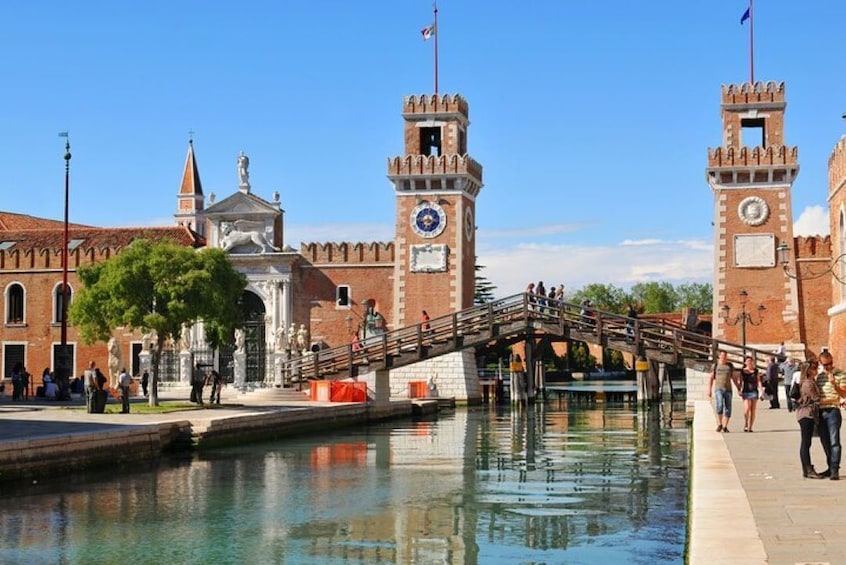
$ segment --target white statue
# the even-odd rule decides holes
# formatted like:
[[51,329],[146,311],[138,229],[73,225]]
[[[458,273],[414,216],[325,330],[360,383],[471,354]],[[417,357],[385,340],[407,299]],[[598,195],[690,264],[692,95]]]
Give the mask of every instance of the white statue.
[[280,325],[276,330],[275,335],[275,349],[276,353],[283,353],[287,345],[285,330],[284,326]]
[[112,386],[116,387],[121,367],[121,353],[119,345],[117,341],[114,337],[111,337],[108,342],[107,346],[108,352],[108,367]]
[[245,353],[245,334],[244,330],[240,328],[235,330],[235,345],[237,353]]
[[185,323],[182,327],[180,342],[180,351],[185,352],[190,351],[191,347],[191,331],[190,327]]
[[220,246],[225,251],[247,244],[253,244],[259,248],[259,253],[264,253],[268,251],[279,251],[268,240],[264,232],[265,228],[265,222],[244,220],[237,220],[233,222],[224,221],[220,223]]
[[309,340],[308,331],[303,323],[301,324],[299,329],[297,332],[297,345],[300,350],[304,352],[304,353],[308,351],[309,345]]
[[295,323],[292,322],[289,328],[288,333],[288,348],[293,351],[297,349],[297,345],[296,341],[297,335],[297,331]]
[[142,335],[142,351],[150,351],[152,345],[154,332],[151,330],[149,330]]
[[237,169],[239,180],[239,186],[244,187],[249,187],[249,174],[248,170],[249,166],[249,159],[247,155],[246,156],[242,150],[237,159]]

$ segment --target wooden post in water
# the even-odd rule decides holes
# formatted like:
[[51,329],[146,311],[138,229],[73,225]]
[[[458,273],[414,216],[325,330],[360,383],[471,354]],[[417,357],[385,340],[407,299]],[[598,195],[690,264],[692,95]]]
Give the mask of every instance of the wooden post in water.
[[649,369],[649,362],[643,357],[637,357],[635,364],[637,388],[637,401],[640,403],[646,400],[647,396],[646,386],[647,376]]

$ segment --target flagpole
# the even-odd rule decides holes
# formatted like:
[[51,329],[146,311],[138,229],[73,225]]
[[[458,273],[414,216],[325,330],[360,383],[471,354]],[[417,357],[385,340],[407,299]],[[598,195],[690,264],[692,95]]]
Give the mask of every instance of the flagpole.
[[750,0],[749,4],[750,16],[750,81],[753,86],[754,84],[754,30],[754,1]]
[[440,32],[439,32],[437,19],[438,11],[436,2],[433,3],[434,21],[434,69],[434,92],[436,96],[438,93],[438,40]]

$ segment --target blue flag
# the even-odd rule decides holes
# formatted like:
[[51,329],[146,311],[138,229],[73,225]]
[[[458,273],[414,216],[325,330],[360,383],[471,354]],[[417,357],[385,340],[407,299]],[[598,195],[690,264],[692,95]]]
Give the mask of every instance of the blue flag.
[[750,19],[751,15],[751,11],[750,13],[751,8],[748,7],[743,14],[740,21],[740,24],[743,25],[746,20]]

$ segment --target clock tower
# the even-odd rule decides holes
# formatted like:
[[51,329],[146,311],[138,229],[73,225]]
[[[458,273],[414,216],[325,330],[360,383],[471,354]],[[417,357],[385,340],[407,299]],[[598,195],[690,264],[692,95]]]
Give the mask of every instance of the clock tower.
[[482,166],[467,155],[468,103],[459,95],[406,96],[403,105],[405,156],[388,158],[388,176],[394,187],[396,202],[396,261],[394,287],[394,327],[402,327],[419,322],[424,309],[432,318],[472,306],[475,286],[475,203],[482,186]]
[[[785,342],[791,350],[802,350],[797,281],[786,276],[778,260],[776,248],[783,242],[794,249],[791,189],[799,172],[798,149],[784,145],[785,83],[757,83],[722,85],[721,106],[723,144],[708,151],[707,180],[714,194],[714,229],[713,336],[740,344],[745,330],[747,345],[768,349]],[[742,315],[744,311],[749,315],[744,323]],[[795,263],[790,270],[795,273]]]

